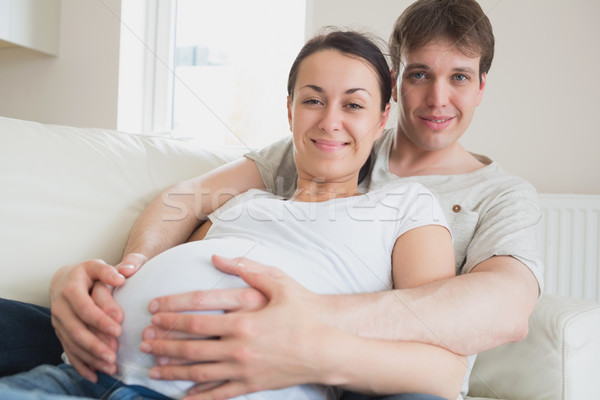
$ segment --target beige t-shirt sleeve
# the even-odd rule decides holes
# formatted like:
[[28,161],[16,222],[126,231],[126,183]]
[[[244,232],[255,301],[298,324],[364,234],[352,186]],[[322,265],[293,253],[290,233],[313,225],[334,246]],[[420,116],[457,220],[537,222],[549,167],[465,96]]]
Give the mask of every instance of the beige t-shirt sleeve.
[[254,160],[259,170],[267,191],[284,198],[290,198],[296,189],[297,179],[297,171],[295,165],[293,153],[293,142],[291,137],[287,137],[276,142],[264,148],[252,151],[244,155],[246,158]]

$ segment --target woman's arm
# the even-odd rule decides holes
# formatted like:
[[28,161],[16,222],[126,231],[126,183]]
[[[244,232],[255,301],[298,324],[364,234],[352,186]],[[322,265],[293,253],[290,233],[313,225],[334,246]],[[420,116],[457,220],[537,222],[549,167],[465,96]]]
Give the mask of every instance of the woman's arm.
[[[74,367],[88,379],[94,380],[96,369],[111,373],[115,372],[116,338],[120,333],[120,323],[123,317],[122,312],[112,298],[111,290],[104,285],[119,286],[125,283],[124,277],[130,276],[150,258],[167,249],[186,241],[206,216],[235,195],[251,189],[264,187],[259,171],[254,161],[244,158],[228,164],[202,176],[179,183],[168,189],[148,205],[135,222],[130,233],[122,261],[115,268],[99,260],[92,260],[61,268],[52,280],[50,292],[53,325],[66,353]],[[89,293],[94,287],[94,299]]]

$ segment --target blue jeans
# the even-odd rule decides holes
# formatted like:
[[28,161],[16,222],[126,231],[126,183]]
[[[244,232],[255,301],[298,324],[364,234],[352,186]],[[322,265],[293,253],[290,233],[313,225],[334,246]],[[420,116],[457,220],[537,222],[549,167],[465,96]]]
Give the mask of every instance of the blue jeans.
[[[143,387],[125,385],[107,375],[99,373],[98,383],[90,382],[77,373],[74,368],[66,364],[62,364],[57,366],[43,365],[32,370],[8,377],[0,378],[0,400],[65,400],[82,399],[125,400],[169,400],[168,398]],[[417,394],[404,394],[376,397],[371,397],[354,393],[346,392],[341,400],[444,400],[436,396]]]
[[143,387],[126,385],[105,374],[98,373],[98,383],[94,383],[84,378],[72,367],[66,364],[56,366],[44,365],[37,367],[30,371],[7,377],[0,378],[0,400],[37,400],[90,399],[117,400],[170,400],[167,397]]
[[56,336],[50,320],[50,310],[45,307],[0,298],[0,376],[11,375],[27,370],[42,364],[58,364],[62,362],[60,357],[62,352],[61,344]]
[[[45,364],[57,365],[62,362],[60,358],[62,347],[55,334],[50,319],[50,310],[44,307],[0,298],[0,362],[0,376],[11,375]],[[420,394],[403,394],[375,397],[350,392],[346,392],[340,400],[444,400],[436,396]],[[67,397],[72,400],[76,396],[90,396],[81,394],[60,394],[52,397],[43,393],[23,393],[20,389],[12,390],[10,396],[7,388],[1,384],[4,380],[0,379],[0,400],[9,399],[61,399]],[[133,399],[140,395],[137,391],[133,397],[127,397],[125,388],[103,399],[119,400]],[[81,385],[86,388],[93,383],[84,380]],[[103,382],[110,378],[100,375]],[[78,377],[83,380],[73,369],[73,371]],[[29,389],[34,386],[24,386]],[[106,388],[100,388],[101,393]]]

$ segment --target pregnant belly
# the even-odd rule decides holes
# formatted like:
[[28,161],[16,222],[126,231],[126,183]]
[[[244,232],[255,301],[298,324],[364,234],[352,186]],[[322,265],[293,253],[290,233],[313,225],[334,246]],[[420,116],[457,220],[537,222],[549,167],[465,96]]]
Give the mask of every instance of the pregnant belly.
[[117,355],[117,363],[119,368],[118,377],[128,384],[143,385],[174,398],[180,397],[191,386],[191,382],[168,382],[151,380],[148,376],[150,368],[156,364],[153,356],[142,353],[139,349],[143,329],[150,325],[151,315],[148,309],[148,304],[154,297],[199,290],[209,291],[211,290],[246,287],[245,282],[238,277],[222,273],[213,266],[210,259],[213,254],[231,257],[245,256],[257,248],[257,244],[251,240],[237,239],[210,239],[210,240],[187,243],[165,251],[147,262],[135,275],[128,279],[124,286],[115,290],[114,298],[124,311],[123,333],[119,339],[119,349]]

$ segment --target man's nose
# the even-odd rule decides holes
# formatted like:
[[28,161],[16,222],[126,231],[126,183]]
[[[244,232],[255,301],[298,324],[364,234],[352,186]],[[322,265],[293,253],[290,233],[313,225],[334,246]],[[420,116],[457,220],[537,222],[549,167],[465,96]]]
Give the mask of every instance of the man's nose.
[[430,85],[427,95],[427,103],[429,107],[434,108],[440,108],[444,107],[448,104],[449,90],[448,83],[442,80],[438,79],[433,81]]

